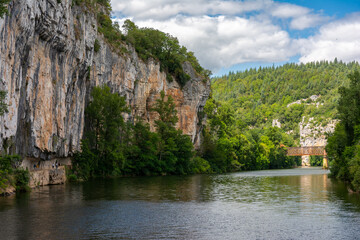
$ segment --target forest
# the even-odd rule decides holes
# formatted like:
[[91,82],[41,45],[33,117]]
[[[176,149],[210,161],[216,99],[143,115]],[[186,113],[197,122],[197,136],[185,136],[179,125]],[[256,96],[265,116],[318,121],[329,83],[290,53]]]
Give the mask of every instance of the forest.
[[[278,67],[271,67],[255,69],[251,69],[235,73],[231,72],[227,75],[220,77],[213,78],[212,83],[213,97],[215,100],[233,107],[237,121],[240,121],[243,125],[261,129],[272,126],[272,122],[275,118],[281,123],[281,127],[284,131],[289,133],[298,145],[299,133],[299,122],[305,117],[304,122],[312,117],[315,124],[325,125],[331,120],[337,118],[337,112],[336,105],[339,98],[338,88],[342,86],[348,86],[349,82],[347,75],[358,69],[360,65],[356,62],[344,63],[336,59],[332,61],[311,62],[306,64],[299,64],[291,63]],[[314,95],[318,97],[314,101],[309,97]],[[300,104],[290,104],[295,102],[300,100]]]
[[[201,147],[194,149],[190,138],[174,127],[178,120],[173,99],[162,92],[153,111],[157,113],[158,119],[155,123],[156,131],[152,132],[148,123],[140,119],[130,122],[124,121],[123,114],[129,112],[125,99],[116,93],[112,93],[109,87],[103,86],[93,88],[90,101],[85,111],[86,128],[81,145],[81,151],[75,154],[70,179],[86,179],[94,177],[149,175],[178,175],[198,173],[218,173],[251,170],[290,168],[301,164],[299,157],[286,157],[286,147],[299,146],[299,123],[313,117],[315,124],[325,125],[332,119],[342,119],[342,108],[337,106],[343,99],[351,81],[346,77],[360,67],[357,62],[345,63],[335,60],[301,64],[290,63],[282,66],[251,69],[212,78],[212,93],[205,106],[204,111],[198,114],[207,121],[203,127]],[[176,37],[152,28],[140,28],[130,20],[126,20],[121,31],[119,25],[110,19],[111,6],[108,0],[87,1],[83,0],[74,0],[73,4],[91,10],[96,14],[98,23],[98,32],[103,35],[104,40],[120,54],[126,54],[127,46],[133,47],[144,62],[151,58],[159,62],[161,69],[166,75],[169,82],[176,80],[182,88],[190,78],[183,70],[182,65],[185,61],[189,62],[205,82],[212,73],[201,66],[193,53],[182,47]],[[357,128],[348,129],[344,127],[351,139],[356,139]],[[98,52],[103,47],[96,38],[93,51]],[[8,158],[4,157],[4,172],[9,167]],[[358,154],[353,146],[352,151],[346,150],[344,154]],[[318,158],[312,158],[312,164],[317,165],[321,162]],[[341,178],[343,170],[339,166],[339,173],[333,173]],[[279,121],[281,127],[273,126],[273,120]],[[6,110],[6,106],[0,106],[0,114]],[[337,126],[336,136],[343,135]],[[2,93],[3,100],[6,93]],[[349,140],[348,144],[354,143]]]
[[328,143],[326,147],[331,163],[331,177],[339,179],[348,183],[352,191],[360,191],[360,74],[358,70],[353,73],[349,74],[350,84],[348,87],[343,87],[339,88],[340,97],[337,105],[338,115],[340,121],[337,125],[334,133],[331,134],[328,139]]

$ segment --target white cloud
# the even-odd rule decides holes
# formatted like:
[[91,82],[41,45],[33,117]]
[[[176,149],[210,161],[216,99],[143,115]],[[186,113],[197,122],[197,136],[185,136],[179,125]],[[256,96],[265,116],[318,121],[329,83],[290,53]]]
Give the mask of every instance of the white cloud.
[[[124,20],[129,18],[141,27],[152,27],[171,34],[179,39],[180,43],[196,54],[202,66],[215,72],[221,68],[248,62],[268,62],[272,63],[286,61],[300,53],[300,60],[304,62],[326,59],[332,60],[336,57],[345,61],[359,60],[360,56],[360,48],[358,39],[360,39],[360,18],[358,13],[345,19],[324,25],[325,22],[329,22],[331,18],[308,8],[293,4],[276,2],[272,0],[247,0],[243,1],[233,0],[133,0],[112,0],[113,13],[121,25]],[[293,30],[300,31],[311,28],[316,31],[314,27],[323,25],[319,32],[313,36],[306,39],[292,39],[288,31]]]
[[301,55],[300,61],[305,62],[325,60],[333,60],[336,56],[340,61],[340,59],[347,62],[356,60],[360,62],[360,12],[349,16],[343,19],[329,23],[321,27],[319,33],[314,36],[296,41],[296,45],[299,46]]
[[[215,71],[223,67],[228,67],[235,64],[247,62],[253,62],[257,61],[270,62],[283,61],[288,59],[294,53],[290,51],[291,40],[287,32],[271,24],[238,17],[223,17],[225,16],[213,17],[206,16],[198,17],[190,17],[178,16],[177,18],[173,18],[166,22],[160,21],[141,21],[135,22],[142,27],[153,27],[169,33],[174,36],[178,36],[179,41],[190,50],[195,52],[201,64],[205,67]],[[126,19],[120,19],[120,25]]]
[[310,9],[292,4],[286,4],[288,3],[283,4],[275,3],[273,7],[271,11],[270,10],[271,14],[275,17],[282,18],[290,18],[303,16],[309,13],[310,11]]
[[313,14],[310,14],[301,16],[295,18],[291,21],[290,26],[292,29],[301,30],[307,29],[308,28],[317,26],[323,23],[329,19],[330,18]]
[[259,0],[237,1],[232,0],[228,1],[220,0],[199,0],[195,1],[191,0],[184,0],[180,1],[176,0],[146,0],[148,1],[140,0],[112,0],[112,7],[114,12],[120,12],[124,15],[129,16],[133,16],[138,19],[153,19],[162,20],[172,18],[178,15],[202,16],[203,15],[235,15],[242,14],[253,11],[259,11],[267,7],[273,3],[272,0]]

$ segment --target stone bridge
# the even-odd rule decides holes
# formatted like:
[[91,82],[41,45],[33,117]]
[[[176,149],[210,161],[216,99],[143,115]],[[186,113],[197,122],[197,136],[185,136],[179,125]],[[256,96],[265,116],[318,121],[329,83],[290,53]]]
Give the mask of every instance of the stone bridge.
[[[311,146],[307,147],[288,147],[287,150],[287,155],[290,156],[312,156],[310,155],[317,156],[324,156],[323,161],[323,168],[328,168],[328,163],[327,154],[325,150],[325,146]],[[311,164],[308,162],[303,160],[302,163],[303,166],[308,166]]]

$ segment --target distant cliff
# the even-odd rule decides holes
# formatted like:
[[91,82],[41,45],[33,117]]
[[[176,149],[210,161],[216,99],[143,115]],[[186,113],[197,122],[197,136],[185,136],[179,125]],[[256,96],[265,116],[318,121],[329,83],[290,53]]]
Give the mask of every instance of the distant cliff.
[[[190,63],[184,62],[183,69],[191,78],[182,89],[176,81],[169,83],[166,79],[166,74],[160,71],[160,64],[154,59],[145,62],[139,58],[132,47],[124,44],[125,53],[116,53],[104,40],[97,30],[96,12],[84,11],[80,6],[72,6],[72,0],[15,0],[9,4],[9,15],[0,20],[0,90],[7,91],[8,112],[0,118],[0,146],[3,152],[20,154],[25,157],[47,159],[70,156],[79,149],[85,123],[84,110],[89,100],[91,89],[95,86],[106,84],[115,92],[125,96],[132,112],[125,117],[130,121],[138,115],[152,125],[156,115],[150,111],[161,90],[174,97],[177,108],[179,120],[177,127],[190,136],[195,144],[199,144],[199,134],[201,130],[201,112],[210,93],[210,83],[194,71]],[[97,38],[101,47],[97,52],[93,47]]]

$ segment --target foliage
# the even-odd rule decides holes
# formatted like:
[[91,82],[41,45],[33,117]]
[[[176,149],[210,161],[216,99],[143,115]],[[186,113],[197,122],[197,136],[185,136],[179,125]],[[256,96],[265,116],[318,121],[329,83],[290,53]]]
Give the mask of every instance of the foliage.
[[123,27],[126,33],[126,41],[132,44],[139,55],[144,60],[151,58],[158,59],[160,62],[161,70],[166,72],[168,81],[172,81],[173,76],[181,86],[184,86],[189,79],[190,81],[190,76],[184,72],[182,65],[183,61],[188,61],[198,73],[202,75],[207,79],[211,73],[211,72],[202,68],[195,57],[193,52],[188,52],[184,46],[180,46],[178,39],[168,34],[152,28],[139,28],[134,23],[127,19],[124,23]]
[[322,166],[323,164],[323,156],[310,156],[310,165],[313,166]]
[[4,17],[4,15],[8,13],[8,10],[7,10],[9,2],[11,1],[9,0],[0,0],[0,18]]
[[270,127],[262,130],[258,129],[246,129],[246,126],[241,120],[237,120],[235,116],[236,114],[232,106],[228,104],[221,104],[210,97],[205,106],[204,110],[208,118],[207,126],[203,132],[203,142],[200,153],[201,157],[208,161],[211,167],[211,171],[216,172],[225,172],[243,170],[257,170],[273,168],[288,168],[293,166],[299,164],[298,159],[286,156],[286,152],[285,145],[292,146],[293,142],[291,138],[280,129],[276,127]]
[[337,125],[334,133],[329,136],[326,150],[331,161],[331,176],[342,180],[351,183],[350,187],[354,190],[360,191],[360,73],[357,71],[348,75],[350,82],[350,87],[343,87],[339,88],[340,98],[337,107],[339,114],[338,114],[340,121]]
[[98,39],[95,39],[94,46],[94,50],[95,52],[99,52],[99,51],[101,47]]
[[[242,72],[233,73],[212,79],[213,96],[215,100],[233,106],[235,113],[235,119],[240,120],[247,126],[260,129],[271,127],[273,119],[278,119],[281,124],[281,128],[287,131],[293,131],[292,135],[294,140],[299,138],[299,123],[303,117],[309,118],[313,117],[315,123],[325,125],[329,120],[337,118],[337,112],[336,105],[339,98],[338,88],[342,86],[348,86],[349,82],[347,75],[357,69],[359,69],[359,64],[355,62],[345,63],[338,61],[331,62],[325,61],[320,62],[313,62],[305,64],[288,64],[278,67],[272,67],[246,70]],[[308,99],[313,95],[320,95],[320,98],[315,101]],[[302,103],[289,105],[289,104],[299,100]]]
[[139,119],[138,120],[133,127],[130,135],[130,139],[126,159],[125,170],[126,174],[137,175],[151,175],[158,174],[162,172],[162,165],[158,158],[158,154],[159,136],[157,133],[151,132],[149,124],[145,123]]
[[[102,6],[100,7],[105,10],[108,15],[109,15],[112,9],[111,6],[111,1],[109,0],[73,0],[72,3],[72,5],[81,6],[86,8],[86,9],[91,11],[94,12],[97,10],[98,6]],[[59,4],[59,1],[58,2]]]
[[28,186],[30,178],[30,174],[28,170],[20,169],[16,169],[15,172],[15,179],[16,191],[19,192],[25,192],[30,191],[30,187]]
[[98,28],[98,32],[103,34],[105,39],[107,40],[107,42],[117,49],[121,49],[122,43],[122,34],[119,26],[117,22],[113,22],[108,14],[101,12],[97,14]]
[[85,136],[82,142],[81,151],[74,156],[72,173],[70,173],[71,178],[75,180],[76,178],[87,179],[90,177],[103,176],[152,175],[177,174],[187,174],[195,172],[208,171],[207,162],[196,160],[192,160],[193,156],[193,146],[190,138],[174,127],[178,121],[174,101],[171,96],[166,97],[164,92],[161,92],[160,97],[156,102],[153,111],[157,112],[159,118],[155,122],[156,132],[151,132],[149,124],[145,123],[140,119],[136,119],[135,123],[125,122],[121,114],[128,112],[124,99],[117,94],[111,93],[109,88],[105,86],[103,88],[95,87],[91,93],[92,99],[85,111],[86,123],[87,126]]
[[7,104],[5,102],[6,96],[6,92],[4,91],[0,91],[0,116],[2,116],[6,111],[7,113]]
[[84,174],[82,177],[93,176],[99,175],[104,176],[112,175],[116,171],[115,176],[122,167],[124,160],[124,155],[122,146],[124,143],[124,139],[126,136],[126,129],[124,120],[122,114],[129,111],[124,98],[117,94],[112,94],[109,87],[103,86],[102,88],[98,87],[94,88],[91,94],[92,100],[85,111],[85,117],[87,118],[88,128],[85,139],[82,143],[82,154],[75,157],[77,169]]
[[17,169],[17,165],[20,160],[20,156],[16,155],[7,155],[3,156],[0,156],[0,195],[7,187],[11,186],[15,187],[17,191],[30,191],[30,188],[28,186],[29,181],[30,177],[29,171],[18,168]]
[[[112,50],[122,54],[128,52],[125,43],[132,44],[141,59],[146,61],[150,58],[159,59],[161,70],[166,73],[167,80],[171,82],[174,78],[182,88],[191,77],[183,70],[183,64],[185,61],[189,62],[198,74],[202,75],[204,81],[208,81],[211,72],[201,67],[193,52],[188,51],[184,46],[180,46],[178,39],[166,33],[150,28],[138,28],[134,23],[129,20],[125,20],[123,27],[125,30],[126,35],[123,35],[117,22],[112,21],[110,14],[111,10],[110,0],[73,0],[73,5],[80,6],[96,14],[97,15],[98,31],[99,33],[103,34],[105,41],[114,48]],[[80,38],[81,29],[76,23],[74,27],[76,39]],[[101,49],[99,43],[96,39],[94,46],[94,51],[97,52]]]
[[193,145],[189,137],[182,134],[181,130],[176,130],[175,125],[178,120],[176,113],[174,101],[172,97],[168,96],[166,101],[164,91],[161,91],[159,100],[158,98],[156,104],[153,110],[158,113],[159,119],[155,121],[155,125],[160,138],[159,145],[159,160],[163,167],[163,171],[167,173],[174,174],[185,174],[190,172],[190,160],[192,156]]

